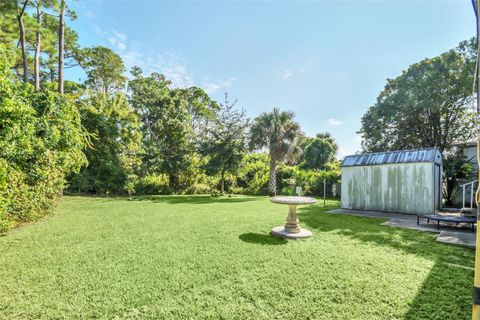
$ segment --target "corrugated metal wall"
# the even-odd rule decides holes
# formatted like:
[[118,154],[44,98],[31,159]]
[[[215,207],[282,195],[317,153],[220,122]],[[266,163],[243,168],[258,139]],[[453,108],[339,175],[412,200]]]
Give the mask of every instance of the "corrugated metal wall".
[[342,208],[351,209],[394,212],[418,214],[435,213],[435,194],[434,187],[435,185],[434,164],[427,162],[419,162],[417,163],[404,163],[364,166],[342,167],[342,182],[341,186],[342,202]]

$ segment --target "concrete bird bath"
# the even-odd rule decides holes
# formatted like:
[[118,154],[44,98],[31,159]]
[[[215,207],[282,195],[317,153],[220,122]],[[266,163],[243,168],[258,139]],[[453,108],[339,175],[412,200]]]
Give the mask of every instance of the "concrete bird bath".
[[299,227],[299,223],[296,212],[296,207],[299,205],[304,205],[313,204],[317,201],[314,198],[298,196],[277,196],[270,199],[271,202],[279,204],[284,204],[289,205],[289,212],[284,226],[279,226],[272,229],[271,231],[273,235],[278,237],[290,239],[309,238],[312,234],[310,231]]

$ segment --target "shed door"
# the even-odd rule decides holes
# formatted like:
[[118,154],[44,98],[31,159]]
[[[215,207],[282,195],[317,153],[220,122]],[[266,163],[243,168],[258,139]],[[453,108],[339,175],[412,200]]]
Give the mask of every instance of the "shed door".
[[441,201],[442,197],[441,192],[441,169],[440,165],[436,164],[434,166],[434,210],[436,211],[440,210],[441,206]]

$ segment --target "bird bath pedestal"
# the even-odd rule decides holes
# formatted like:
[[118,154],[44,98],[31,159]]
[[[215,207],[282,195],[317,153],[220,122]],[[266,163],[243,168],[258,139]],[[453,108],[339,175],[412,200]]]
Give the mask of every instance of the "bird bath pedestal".
[[270,199],[271,202],[281,204],[285,204],[289,205],[289,213],[287,217],[285,225],[273,228],[271,232],[275,236],[283,238],[291,239],[308,238],[313,234],[308,230],[300,228],[299,223],[296,212],[296,206],[301,205],[313,204],[317,201],[314,198],[297,196],[278,196]]

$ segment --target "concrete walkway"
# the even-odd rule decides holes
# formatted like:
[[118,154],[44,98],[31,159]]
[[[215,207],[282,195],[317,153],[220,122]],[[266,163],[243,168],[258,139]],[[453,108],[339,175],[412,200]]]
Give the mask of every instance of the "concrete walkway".
[[[366,217],[390,219],[382,224],[387,226],[404,228],[417,230],[421,231],[439,233],[439,235],[435,240],[440,242],[470,247],[475,247],[475,233],[472,233],[470,224],[461,224],[457,227],[451,224],[440,222],[440,230],[438,230],[436,222],[428,224],[426,220],[420,219],[420,224],[417,226],[417,219],[416,215],[369,211],[365,211],[344,209],[334,209],[336,210],[326,211],[329,213],[351,215]],[[453,215],[452,213],[440,213],[438,214]]]

